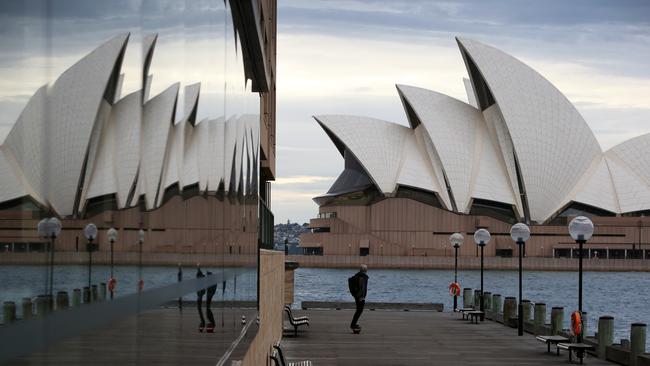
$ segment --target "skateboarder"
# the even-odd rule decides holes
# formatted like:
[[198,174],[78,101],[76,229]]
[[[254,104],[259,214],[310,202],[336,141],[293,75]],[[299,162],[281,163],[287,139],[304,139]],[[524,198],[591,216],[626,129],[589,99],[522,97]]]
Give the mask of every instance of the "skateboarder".
[[367,265],[362,264],[358,273],[348,279],[349,289],[355,300],[356,309],[350,325],[351,329],[356,333],[360,332],[361,328],[357,323],[364,309],[367,292],[368,277],[366,273],[367,271]]

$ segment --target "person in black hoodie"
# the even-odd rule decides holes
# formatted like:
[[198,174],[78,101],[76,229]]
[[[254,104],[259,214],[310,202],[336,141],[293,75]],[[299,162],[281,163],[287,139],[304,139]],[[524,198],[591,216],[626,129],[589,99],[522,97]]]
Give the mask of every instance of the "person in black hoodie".
[[354,297],[356,306],[356,310],[352,319],[350,326],[353,329],[362,329],[357,323],[364,309],[367,292],[368,279],[369,279],[368,275],[366,274],[367,270],[367,266],[363,263],[360,267],[360,271],[353,277],[356,283],[356,293],[352,293]]

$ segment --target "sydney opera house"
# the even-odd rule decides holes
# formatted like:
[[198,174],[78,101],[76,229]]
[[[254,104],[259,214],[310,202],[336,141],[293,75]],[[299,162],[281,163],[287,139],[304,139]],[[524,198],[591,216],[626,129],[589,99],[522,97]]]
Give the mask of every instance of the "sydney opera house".
[[[319,206],[319,217],[310,221],[311,233],[303,234],[301,244],[308,255],[451,255],[447,237],[456,230],[470,235],[478,228],[488,228],[495,238],[486,250],[489,255],[511,256],[515,247],[507,232],[514,221],[531,223],[533,235],[527,250],[527,256],[572,257],[574,244],[567,235],[567,219],[581,214],[592,217],[597,227],[595,236],[590,242],[589,256],[603,258],[643,258],[649,255],[650,221],[645,216],[650,213],[650,134],[636,137],[603,152],[590,128],[571,102],[544,77],[517,59],[495,48],[470,39],[456,39],[470,79],[464,80],[468,103],[418,86],[396,85],[409,126],[371,118],[345,115],[320,115],[314,117],[343,156],[345,168],[327,193],[313,199]],[[475,245],[464,245],[461,255],[476,255]]]

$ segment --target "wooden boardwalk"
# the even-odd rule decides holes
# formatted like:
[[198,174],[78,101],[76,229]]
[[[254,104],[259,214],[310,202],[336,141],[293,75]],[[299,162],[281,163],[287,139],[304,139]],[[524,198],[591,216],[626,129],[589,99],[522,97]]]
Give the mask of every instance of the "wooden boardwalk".
[[[358,336],[351,333],[349,325],[353,310],[311,310],[307,312],[295,311],[296,315],[308,314],[310,318],[310,327],[298,332],[298,337],[291,337],[286,333],[282,343],[287,358],[291,360],[312,360],[316,366],[347,365],[482,365],[569,365],[567,352],[558,356],[546,353],[546,345],[536,340],[530,333],[518,338],[516,330],[491,321],[486,321],[477,325],[461,320],[458,314],[433,312],[365,311],[359,322],[364,329]],[[588,365],[613,365],[588,355],[584,362]]]

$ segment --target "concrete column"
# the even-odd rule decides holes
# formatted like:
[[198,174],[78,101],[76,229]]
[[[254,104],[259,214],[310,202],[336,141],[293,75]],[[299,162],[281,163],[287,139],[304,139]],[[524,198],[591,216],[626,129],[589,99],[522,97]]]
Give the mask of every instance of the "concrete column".
[[542,334],[542,329],[545,325],[546,321],[546,303],[535,303],[534,310],[534,327],[536,335]]
[[15,302],[11,301],[5,301],[3,304],[3,317],[4,323],[5,325],[14,322],[16,319],[16,306]]
[[472,289],[470,288],[464,288],[463,291],[463,308],[467,308],[471,305],[473,304],[472,291]]
[[638,362],[637,357],[645,352],[646,336],[647,328],[645,323],[634,323],[631,325],[630,342],[630,359],[629,366],[637,366]]
[[32,298],[26,297],[22,299],[22,307],[23,319],[29,319],[32,317],[33,313],[33,307],[31,299]]
[[598,325],[597,339],[598,341],[597,350],[599,358],[605,360],[606,358],[606,347],[613,345],[614,335],[614,318],[611,316],[602,316],[599,318]]
[[294,302],[294,284],[295,270],[299,267],[299,263],[294,261],[285,261],[284,274],[284,300],[285,304],[290,305]]
[[524,323],[529,322],[531,321],[532,303],[528,300],[524,299],[523,301],[522,299],[523,311],[523,319]]
[[515,318],[517,313],[517,301],[515,297],[507,297],[504,299],[503,308],[503,323],[505,326],[509,326],[509,321],[511,318]]
[[[557,335],[562,331],[564,318],[564,308],[562,307],[552,307],[551,316],[551,335]],[[583,333],[584,335],[584,330]]]
[[100,301],[102,301],[106,300],[107,296],[107,288],[106,283],[101,282],[99,286],[99,291],[98,296]]
[[56,308],[57,310],[61,310],[65,309],[69,307],[69,300],[68,293],[65,291],[60,291],[57,293],[56,304]]
[[501,312],[502,305],[501,296],[500,294],[494,294],[492,300],[492,311],[495,315],[495,316]]
[[73,288],[72,305],[74,307],[78,307],[81,303],[81,291],[79,288],[75,288],[74,290]]

